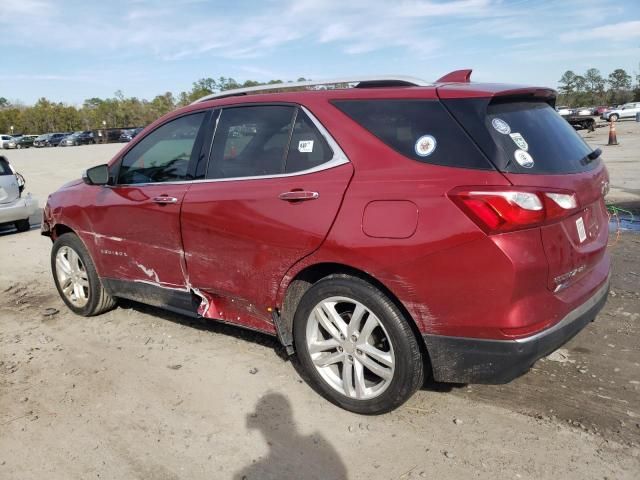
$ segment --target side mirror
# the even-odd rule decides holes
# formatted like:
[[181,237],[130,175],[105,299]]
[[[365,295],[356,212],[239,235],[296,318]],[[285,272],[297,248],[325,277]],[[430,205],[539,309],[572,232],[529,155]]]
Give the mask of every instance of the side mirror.
[[102,165],[96,166],[88,169],[83,173],[82,178],[85,183],[89,185],[107,185],[109,182],[109,171],[107,163]]

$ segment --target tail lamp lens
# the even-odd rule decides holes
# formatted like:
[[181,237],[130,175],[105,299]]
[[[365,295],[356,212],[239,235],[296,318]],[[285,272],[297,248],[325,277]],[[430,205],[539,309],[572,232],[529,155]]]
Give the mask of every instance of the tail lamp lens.
[[449,193],[449,197],[477,224],[487,233],[500,233],[533,227],[565,217],[577,208],[577,202],[575,194],[567,192],[552,192],[536,190],[504,189],[504,187],[494,189],[485,187],[479,189],[472,189],[466,188],[456,189]]

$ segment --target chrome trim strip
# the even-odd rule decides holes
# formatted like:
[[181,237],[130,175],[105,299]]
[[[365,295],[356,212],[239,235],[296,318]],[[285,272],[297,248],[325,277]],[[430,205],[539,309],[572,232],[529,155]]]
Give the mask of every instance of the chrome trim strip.
[[342,84],[356,84],[362,82],[391,81],[404,82],[408,86],[429,86],[433,84],[411,76],[393,75],[380,75],[378,76],[358,76],[343,78],[330,79],[315,81],[309,81],[291,82],[240,88],[223,91],[204,96],[193,102],[192,105],[198,103],[217,98],[221,98],[248,93],[265,92],[276,90],[295,88]]
[[348,158],[344,152],[322,124],[319,121],[305,106],[298,106],[308,115],[320,133],[326,140],[333,152],[333,156],[331,160],[315,167],[297,172],[247,177],[238,177],[214,179],[209,179],[187,180],[171,182],[156,182],[144,183],[128,184],[106,185],[110,188],[127,187],[137,187],[151,185],[173,185],[220,182],[281,178],[301,176],[326,170],[340,166],[349,162]]

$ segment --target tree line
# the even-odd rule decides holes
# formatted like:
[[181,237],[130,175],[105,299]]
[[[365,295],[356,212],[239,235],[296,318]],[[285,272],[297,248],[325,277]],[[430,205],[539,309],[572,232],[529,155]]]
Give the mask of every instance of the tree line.
[[[147,125],[159,117],[177,108],[188,104],[205,95],[231,89],[269,84],[283,83],[276,79],[265,82],[250,80],[240,83],[232,78],[222,77],[217,79],[211,78],[203,78],[193,83],[191,90],[181,92],[176,96],[170,92],[155,96],[152,100],[142,99],[135,97],[127,97],[120,91],[115,92],[114,97],[104,99],[95,97],[86,99],[80,107],[41,98],[33,105],[11,104],[5,97],[0,97],[0,133],[40,133],[60,131],[95,130],[105,128],[121,128]],[[635,75],[635,86],[632,87],[632,77],[623,69],[616,69],[605,78],[597,68],[589,68],[582,76],[570,70],[566,71],[559,81],[559,95],[557,103],[574,107],[607,104],[618,104],[636,100],[640,102],[640,75]],[[307,80],[301,77],[297,81]]]
[[575,107],[581,106],[616,105],[632,101],[640,101],[640,74],[635,75],[635,86],[631,75],[621,68],[616,69],[605,78],[597,68],[590,68],[581,75],[569,70],[564,73],[559,81],[559,94],[557,104]]
[[[240,83],[232,78],[221,77],[217,79],[203,78],[195,82],[190,90],[181,92],[177,97],[170,92],[155,96],[152,100],[141,99],[136,97],[127,97],[120,91],[115,92],[114,97],[104,99],[95,97],[87,99],[78,107],[41,98],[33,105],[11,104],[5,97],[0,97],[0,133],[24,134],[86,130],[96,130],[105,128],[118,128],[144,126],[176,108],[186,105],[208,94],[238,88],[270,84],[282,83],[281,79],[264,82],[250,80]],[[297,80],[304,81],[305,77]]]

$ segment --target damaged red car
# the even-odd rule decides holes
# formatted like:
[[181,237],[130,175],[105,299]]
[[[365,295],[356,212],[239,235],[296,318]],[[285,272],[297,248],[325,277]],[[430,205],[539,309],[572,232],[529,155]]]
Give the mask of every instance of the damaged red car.
[[504,383],[527,371],[535,361],[562,345],[593,320],[606,301],[609,285],[608,218],[604,202],[609,177],[598,150],[592,150],[554,110],[555,92],[547,88],[470,83],[470,71],[455,71],[432,84],[402,76],[331,81],[340,88],[324,88],[318,84],[289,84],[221,92],[170,113],[149,126],[106,165],[97,166],[48,197],[41,231],[53,240],[51,264],[57,290],[70,309],[81,316],[96,315],[114,307],[121,297],[276,335],[301,366],[314,389],[339,406],[358,413],[377,414],[399,407],[430,377],[441,382]]

